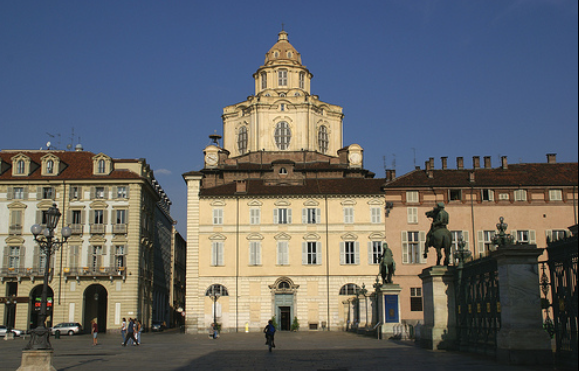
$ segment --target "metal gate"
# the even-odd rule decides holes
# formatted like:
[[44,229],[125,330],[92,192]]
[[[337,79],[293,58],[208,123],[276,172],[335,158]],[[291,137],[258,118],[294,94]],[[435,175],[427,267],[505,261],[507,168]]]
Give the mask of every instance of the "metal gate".
[[[578,276],[577,272],[578,264],[578,237],[576,234],[566,239],[548,243],[548,264],[550,275],[550,287],[551,295],[549,304],[547,292],[546,274],[543,274],[542,287],[545,300],[543,307],[545,311],[545,327],[556,340],[556,359],[557,363],[577,366],[578,358]],[[551,308],[553,318],[552,323],[549,314]]]

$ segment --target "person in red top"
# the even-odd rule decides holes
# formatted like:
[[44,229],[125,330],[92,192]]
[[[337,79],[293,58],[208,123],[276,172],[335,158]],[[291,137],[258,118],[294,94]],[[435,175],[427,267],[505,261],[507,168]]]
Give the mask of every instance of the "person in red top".
[[96,320],[93,319],[91,322],[91,332],[93,339],[93,346],[99,345],[98,344],[97,336],[98,334],[98,326]]

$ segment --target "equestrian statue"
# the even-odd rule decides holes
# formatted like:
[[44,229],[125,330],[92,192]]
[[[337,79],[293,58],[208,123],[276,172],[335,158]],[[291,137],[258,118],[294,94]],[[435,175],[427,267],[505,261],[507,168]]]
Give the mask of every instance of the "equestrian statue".
[[426,216],[432,219],[431,227],[426,236],[426,240],[424,254],[424,258],[427,258],[428,247],[434,247],[437,252],[437,256],[436,265],[439,265],[442,257],[442,251],[444,248],[444,265],[448,267],[449,261],[449,253],[452,243],[452,235],[447,228],[449,217],[448,213],[444,209],[445,205],[440,201],[433,210],[426,212]]
[[380,266],[380,274],[382,278],[383,284],[389,283],[393,283],[392,277],[394,274],[396,268],[396,264],[394,260],[392,250],[388,246],[388,245],[385,241],[383,244],[383,252],[379,262]]

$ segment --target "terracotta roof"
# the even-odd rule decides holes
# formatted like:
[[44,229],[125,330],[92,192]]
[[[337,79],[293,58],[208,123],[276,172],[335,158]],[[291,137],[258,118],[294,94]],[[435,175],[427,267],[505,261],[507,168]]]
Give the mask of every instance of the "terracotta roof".
[[[246,180],[247,183],[246,192],[238,193],[242,195],[258,196],[313,195],[361,195],[382,194],[381,187],[386,179],[351,178],[325,178],[323,179],[306,179],[303,185],[287,185],[283,184],[269,185],[265,184],[263,180],[257,179],[252,179]],[[236,195],[236,183],[229,183],[224,185],[202,189],[201,196],[231,196]]]
[[[553,164],[543,163],[532,163],[528,164],[509,164],[507,169],[498,168],[488,169],[440,170],[431,170],[433,175],[430,179],[426,170],[415,170],[406,174],[383,185],[388,188],[407,187],[483,187],[500,186],[504,187],[521,186],[572,186],[578,184],[578,163],[557,163]],[[470,173],[474,173],[474,182],[469,181]]]
[[[101,179],[140,179],[139,175],[133,172],[126,170],[114,170],[107,176],[93,174],[93,158],[95,154],[91,152],[81,151],[18,151],[0,151],[0,157],[3,163],[7,164],[11,167],[0,174],[0,181],[7,180],[83,180],[88,179],[92,180]],[[27,176],[12,176],[12,158],[21,154],[28,156],[37,167],[32,173]],[[42,162],[41,158],[48,154],[52,154],[59,158],[61,162],[61,167],[64,163],[64,168],[58,175],[52,176],[42,176],[42,171],[41,166]],[[139,161],[134,159],[112,159],[113,163],[128,162],[134,163]]]

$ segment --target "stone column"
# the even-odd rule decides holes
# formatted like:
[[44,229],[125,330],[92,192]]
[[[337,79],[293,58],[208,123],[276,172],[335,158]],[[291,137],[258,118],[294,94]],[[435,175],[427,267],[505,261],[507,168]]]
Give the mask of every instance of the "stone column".
[[454,278],[454,267],[440,266],[434,266],[429,268],[424,269],[419,276],[422,280],[424,313],[424,324],[421,328],[420,339],[420,345],[425,348],[435,350],[454,349],[456,341],[456,312]]
[[543,249],[537,249],[535,245],[525,245],[521,246],[503,247],[493,254],[497,261],[501,309],[501,328],[497,334],[497,360],[503,363],[514,364],[547,364],[552,362],[551,342],[549,336],[543,329],[542,311],[541,307],[538,266],[538,257],[543,253]]
[[400,307],[399,296],[401,289],[400,285],[396,284],[385,284],[376,288],[376,299],[378,303],[379,318],[381,325],[381,339],[387,339],[393,336],[395,332],[394,327],[400,325]]

